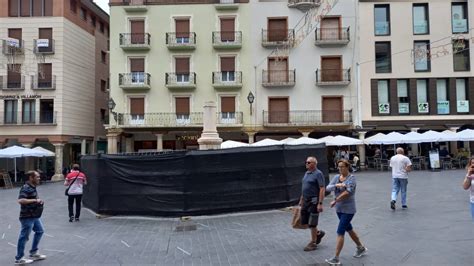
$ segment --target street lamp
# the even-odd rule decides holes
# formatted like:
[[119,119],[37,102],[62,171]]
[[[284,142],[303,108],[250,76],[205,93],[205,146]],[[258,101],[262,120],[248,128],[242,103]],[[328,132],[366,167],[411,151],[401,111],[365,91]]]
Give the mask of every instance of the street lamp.
[[247,95],[247,99],[250,105],[250,115],[252,115],[252,105],[255,99],[255,97],[252,92],[249,92],[248,97]]
[[109,98],[108,102],[108,106],[109,110],[112,114],[114,118],[114,119],[117,123],[117,112],[114,112],[113,109],[115,108],[116,104],[112,98]]

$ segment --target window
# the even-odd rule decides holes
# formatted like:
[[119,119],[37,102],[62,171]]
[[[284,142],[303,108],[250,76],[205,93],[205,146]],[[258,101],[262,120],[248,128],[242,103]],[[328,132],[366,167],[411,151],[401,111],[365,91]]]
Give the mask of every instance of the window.
[[235,57],[221,57],[221,63],[220,61],[221,67],[221,73],[222,71],[221,81],[226,82],[231,82],[235,81]]
[[20,16],[24,17],[37,16],[52,16],[53,4],[53,0],[8,0],[8,16],[12,17],[16,17]]
[[35,123],[35,100],[23,100],[22,103],[22,123]]
[[21,70],[21,64],[8,64],[7,67],[7,89],[21,89],[23,88]]
[[452,41],[453,53],[454,67],[454,71],[469,71],[470,69],[469,48],[469,40],[458,39]]
[[145,58],[130,58],[130,64],[131,80],[132,84],[145,84]]
[[389,42],[377,42],[375,43],[376,61],[376,73],[391,73],[391,43]]
[[268,35],[267,37],[269,42],[276,42],[287,41],[289,33],[288,32],[288,23],[287,18],[269,18],[268,21]]
[[409,114],[409,100],[408,85],[408,81],[406,80],[397,80],[397,86],[398,106],[398,113],[401,114]]
[[144,122],[144,98],[130,98],[130,112],[131,124],[143,124]]
[[189,82],[190,74],[190,61],[188,57],[184,58],[175,58],[176,81],[179,83],[185,83]]
[[225,96],[227,97],[221,97],[221,116],[220,123],[224,124],[227,123],[235,123],[235,97]]
[[37,83],[38,88],[53,88],[52,68],[52,64],[50,63],[40,63],[42,64],[38,64],[38,85]]
[[189,43],[190,41],[190,23],[189,19],[176,19],[175,21],[176,39],[176,43]]
[[20,16],[23,17],[27,17],[31,16],[31,5],[30,0],[20,0]]
[[101,62],[105,64],[106,62],[106,52],[102,51],[101,52]]
[[175,100],[176,116],[178,125],[179,124],[188,124],[190,121],[190,98],[188,97],[176,97]]
[[378,36],[390,35],[390,6],[388,5],[375,5],[374,8],[374,24],[375,35]]
[[8,5],[9,3],[9,16],[12,17],[18,17],[19,15],[19,10],[20,6],[19,4],[19,0],[9,0]]
[[96,17],[95,16],[91,16],[91,24],[95,29],[96,25]]
[[221,42],[234,42],[235,40],[235,18],[220,18]]
[[80,15],[81,19],[86,20],[87,20],[87,10],[85,8],[81,7],[80,10]]
[[100,109],[100,116],[101,122],[102,122],[106,124],[108,124],[108,121],[106,116],[107,116],[106,110],[104,109]]
[[77,11],[77,4],[76,0],[70,0],[70,10],[74,13],[78,12]]
[[[37,49],[37,52],[44,53],[49,53],[54,51],[53,48],[53,29],[51,28],[39,28],[38,31],[38,37],[43,40],[43,43],[39,44],[40,43],[37,43],[35,49]],[[46,44],[44,40],[49,40]]]
[[4,123],[7,124],[16,124],[17,122],[17,104],[18,104],[17,100],[5,100],[4,103]]
[[102,92],[105,92],[107,88],[106,82],[105,80],[101,80],[100,83],[100,87]]
[[457,108],[457,112],[460,113],[468,113],[469,111],[469,103],[467,100],[467,92],[466,79],[456,79],[456,92]]
[[413,32],[415,35],[418,34],[429,34],[429,17],[428,4],[413,4]]
[[54,100],[52,99],[41,99],[40,102],[40,123],[47,124],[51,124],[55,122],[54,111]]
[[101,22],[99,22],[99,29],[101,33],[104,33],[105,29],[104,28],[104,24],[101,20]]
[[419,79],[418,81],[417,79],[417,99],[418,109],[418,113],[427,113],[429,112],[428,95],[427,80],[423,79]]
[[389,89],[388,80],[378,80],[377,83],[378,100],[378,104],[379,114],[388,114],[390,113],[389,94]]
[[468,18],[467,7],[467,3],[463,2],[460,2],[456,3],[452,3],[451,17],[452,23],[452,32],[455,33],[467,33],[468,31]]
[[449,105],[447,80],[445,79],[438,79],[436,83],[437,97],[437,113],[440,114],[449,114],[450,110]]
[[415,41],[414,44],[414,61],[415,71],[417,72],[426,71],[430,71],[430,59],[429,61],[430,46],[429,41]]

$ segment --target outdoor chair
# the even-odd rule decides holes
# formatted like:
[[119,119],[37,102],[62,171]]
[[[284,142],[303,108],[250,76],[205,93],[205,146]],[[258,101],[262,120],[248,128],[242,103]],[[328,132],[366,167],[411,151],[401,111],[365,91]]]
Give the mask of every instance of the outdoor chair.
[[388,172],[389,168],[389,160],[387,159],[380,159],[380,170],[383,171],[384,171],[385,167],[386,168]]
[[420,170],[422,169],[421,158],[419,157],[413,157],[412,162],[412,169],[415,170]]
[[443,157],[441,158],[442,166],[444,170],[451,169],[453,168],[453,165],[451,161],[451,158],[447,157]]

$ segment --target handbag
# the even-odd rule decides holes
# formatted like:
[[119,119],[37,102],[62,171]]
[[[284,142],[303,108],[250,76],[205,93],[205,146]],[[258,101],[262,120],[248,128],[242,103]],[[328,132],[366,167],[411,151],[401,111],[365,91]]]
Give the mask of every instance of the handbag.
[[65,196],[69,196],[68,192],[73,183],[74,183],[80,174],[80,172],[79,172],[72,182],[65,191]]
[[292,209],[293,213],[292,223],[291,224],[294,229],[307,229],[308,227],[308,225],[302,225],[301,222],[301,207],[297,206],[299,207],[295,207]]

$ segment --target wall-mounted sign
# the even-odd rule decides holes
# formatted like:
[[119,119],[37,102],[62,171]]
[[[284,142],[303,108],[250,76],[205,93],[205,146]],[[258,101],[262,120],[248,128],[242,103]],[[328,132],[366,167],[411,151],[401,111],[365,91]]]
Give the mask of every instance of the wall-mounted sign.
[[408,114],[409,112],[409,103],[399,103],[399,114]]
[[421,102],[419,103],[418,104],[418,113],[428,113],[429,111],[429,103],[425,102]]
[[176,140],[182,141],[186,141],[191,140],[196,141],[201,137],[198,135],[187,135],[183,136],[178,136],[177,135]]
[[389,114],[390,112],[390,104],[388,103],[380,103],[379,102],[378,107],[379,114]]
[[460,113],[468,113],[469,111],[469,101],[465,100],[461,100],[457,101],[457,112]]
[[37,39],[36,42],[36,44],[38,48],[45,47],[49,47],[49,39]]
[[40,95],[0,95],[0,99],[41,99],[42,96]]
[[450,110],[449,105],[449,101],[439,101],[438,100],[437,105],[438,114],[449,114]]

